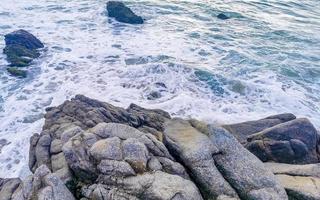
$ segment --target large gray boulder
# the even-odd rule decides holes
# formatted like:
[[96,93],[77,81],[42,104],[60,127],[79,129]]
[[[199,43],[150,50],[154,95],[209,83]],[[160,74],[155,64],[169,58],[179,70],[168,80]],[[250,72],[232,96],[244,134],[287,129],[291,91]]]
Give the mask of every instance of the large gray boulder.
[[308,119],[303,118],[297,119],[274,126],[258,133],[252,135],[248,137],[247,149],[253,153],[264,162],[269,161],[273,161],[282,163],[303,164],[317,163],[319,160],[319,156],[318,152],[317,147],[319,143],[319,134],[315,128]]
[[290,199],[297,200],[313,200],[320,199],[320,163],[315,164],[297,165],[278,163],[265,163],[266,167],[272,171],[277,177],[280,181],[283,186],[286,190],[288,194]]
[[165,130],[166,145],[172,154],[187,167],[190,174],[193,179],[197,184],[206,199],[240,199],[265,200],[263,199],[278,200],[284,200],[288,199],[284,189],[277,180],[275,176],[265,167],[261,161],[248,151],[229,133],[224,129],[220,127],[212,125],[208,126],[194,120],[188,121],[180,119],[174,119],[167,122]]
[[213,144],[218,148],[220,153],[213,155],[216,165],[225,179],[235,188],[241,198],[242,199],[263,200],[267,199],[272,200],[283,200],[288,199],[284,189],[273,174],[268,170],[260,160],[247,150],[228,132],[223,128],[213,125],[209,125],[209,136]]
[[297,176],[281,175],[277,175],[277,177],[285,188],[290,199],[295,200],[319,200],[320,198],[320,192],[319,187],[320,189],[320,179],[318,178],[313,177]]
[[282,123],[290,121],[296,119],[296,116],[292,114],[288,113],[284,113],[284,114],[275,115],[262,119],[253,121],[241,122],[243,123],[229,124],[223,125],[223,127],[229,131],[232,135],[238,139],[240,143],[245,144],[247,143],[247,137],[251,135],[262,131],[266,129]]
[[223,196],[225,197],[239,199],[239,198],[236,192],[232,187],[224,178],[216,166],[212,156],[220,153],[218,148],[210,141],[209,137],[191,126],[190,122],[180,119],[174,119],[166,123],[164,134],[165,132],[165,144],[173,155],[182,162],[185,167],[190,171],[190,175],[198,186],[202,193],[205,199],[210,199],[214,200]]

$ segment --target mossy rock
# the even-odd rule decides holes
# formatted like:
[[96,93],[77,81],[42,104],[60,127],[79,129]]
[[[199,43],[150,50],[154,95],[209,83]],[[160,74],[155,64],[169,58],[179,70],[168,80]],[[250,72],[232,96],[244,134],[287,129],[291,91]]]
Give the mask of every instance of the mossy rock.
[[7,56],[7,59],[9,63],[10,61],[10,66],[20,67],[24,67],[30,65],[31,61],[35,58],[37,58],[41,55],[40,54],[37,50],[30,50],[23,46],[14,44],[15,45],[9,45],[5,47],[4,52]]
[[8,67],[7,69],[8,73],[9,73],[13,76],[19,77],[22,78],[26,78],[27,76],[27,72],[26,70],[22,70],[17,67]]

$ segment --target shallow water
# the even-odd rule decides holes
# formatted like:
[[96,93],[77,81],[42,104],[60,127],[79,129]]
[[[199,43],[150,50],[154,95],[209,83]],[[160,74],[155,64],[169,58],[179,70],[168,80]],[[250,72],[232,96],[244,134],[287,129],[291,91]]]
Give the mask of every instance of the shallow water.
[[[4,47],[4,35],[14,30],[22,28],[31,32],[44,42],[46,47],[41,57],[34,62],[27,79],[18,79],[8,76],[5,69],[6,62],[4,55],[0,53],[0,140],[6,139],[9,144],[3,147],[0,157],[0,177],[26,176],[29,172],[27,166],[29,137],[36,132],[40,132],[44,122],[43,117],[45,107],[57,105],[79,93],[120,106],[126,107],[132,102],[148,108],[159,108],[169,111],[173,116],[192,117],[210,122],[229,123],[255,119],[282,112],[291,112],[301,117],[309,117],[316,126],[320,127],[320,2],[316,0],[301,1],[295,0],[284,0],[280,2],[275,0],[224,1],[166,1],[162,0],[144,1],[131,1],[127,4],[146,19],[146,24],[136,26],[121,24],[105,16],[105,0],[1,0],[0,11],[0,50]],[[223,11],[232,18],[228,20],[219,20],[215,16]]]

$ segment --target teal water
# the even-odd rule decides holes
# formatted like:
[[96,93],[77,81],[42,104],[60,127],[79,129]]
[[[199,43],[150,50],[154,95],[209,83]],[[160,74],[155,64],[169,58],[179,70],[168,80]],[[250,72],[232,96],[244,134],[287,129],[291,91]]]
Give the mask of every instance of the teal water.
[[[173,116],[192,117],[210,122],[229,123],[255,119],[282,112],[291,112],[300,117],[309,117],[316,126],[320,126],[320,1],[316,0],[299,1],[293,0],[203,1],[167,1],[163,0],[143,1],[131,1],[126,3],[137,13],[147,19],[144,25],[132,26],[119,23],[106,17],[105,8],[106,1],[96,0],[2,0],[0,7],[0,49],[4,48],[4,35],[14,30],[22,28],[34,34],[45,43],[46,48],[39,59],[34,62],[30,69],[29,77],[23,80],[10,77],[5,70],[6,63],[5,56],[0,52],[0,139],[5,139],[9,145],[5,146],[0,154],[0,177],[23,176],[27,174],[27,157],[29,138],[33,133],[41,131],[45,107],[57,105],[79,93],[120,106],[128,106],[131,102],[150,108],[160,108],[169,111]],[[221,20],[216,17],[221,12],[229,16],[230,20]]]

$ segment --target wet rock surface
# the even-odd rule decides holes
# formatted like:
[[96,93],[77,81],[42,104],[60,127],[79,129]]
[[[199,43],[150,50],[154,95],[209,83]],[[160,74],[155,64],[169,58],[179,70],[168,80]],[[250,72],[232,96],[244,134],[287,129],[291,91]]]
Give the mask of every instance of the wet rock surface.
[[8,63],[9,61],[9,66],[7,70],[11,75],[24,78],[27,76],[27,71],[22,68],[30,65],[33,59],[38,58],[40,55],[38,49],[45,47],[40,40],[30,33],[21,29],[5,35],[5,43],[6,45],[3,51],[7,58]]
[[265,161],[273,161],[282,163],[303,164],[317,163],[319,160],[318,148],[319,140],[319,135],[317,131],[313,125],[306,119],[302,118],[289,121],[264,130],[258,133],[252,135],[247,138],[248,143],[246,146],[249,150],[262,160]]
[[[25,180],[15,179],[0,179],[0,200],[8,199],[27,200],[39,199],[54,200],[68,200],[72,199],[91,200],[153,199],[166,200],[230,200],[245,199],[256,200],[319,199],[319,164],[302,165],[318,156],[318,150],[313,148],[318,145],[318,139],[317,132],[309,121],[305,119],[298,119],[290,114],[277,115],[261,120],[232,125],[222,125],[208,124],[195,120],[172,119],[166,111],[145,109],[133,104],[126,109],[86,97],[82,95],[78,95],[72,99],[65,102],[60,106],[48,108],[45,117],[45,124],[41,133],[35,135],[30,139],[29,166],[33,174]],[[297,165],[278,163],[265,163],[245,148],[253,142],[258,141],[293,141],[297,144],[303,143],[308,151],[304,155],[304,159],[295,159]],[[278,154],[272,161],[277,161],[285,155]],[[242,145],[239,141],[245,141]]]
[[111,17],[115,18],[117,21],[125,23],[134,24],[143,24],[144,21],[142,17],[138,16],[129,8],[123,3],[118,1],[109,1],[108,3],[107,1],[107,6],[108,16]]

